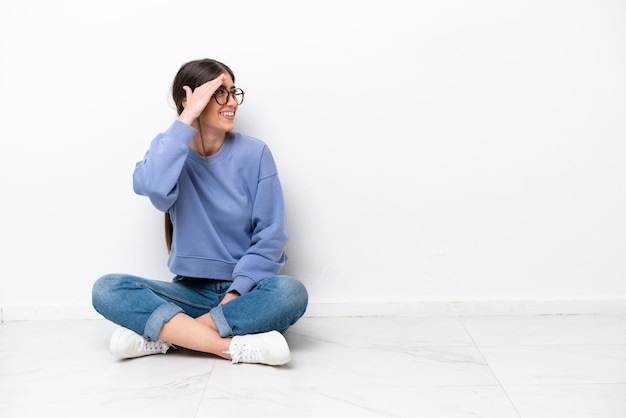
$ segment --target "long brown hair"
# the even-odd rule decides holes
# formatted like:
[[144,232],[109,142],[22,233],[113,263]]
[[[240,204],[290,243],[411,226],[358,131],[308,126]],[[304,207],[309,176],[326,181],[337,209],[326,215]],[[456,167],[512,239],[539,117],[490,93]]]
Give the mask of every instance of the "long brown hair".
[[[187,86],[194,90],[199,86],[217,77],[222,73],[227,72],[235,83],[235,76],[232,70],[226,65],[214,59],[200,59],[188,62],[182,65],[175,77],[172,86],[172,96],[178,115],[182,113],[184,109],[183,102],[186,97],[186,93],[182,86]],[[171,252],[174,229],[169,212],[165,212],[165,236],[168,252]]]

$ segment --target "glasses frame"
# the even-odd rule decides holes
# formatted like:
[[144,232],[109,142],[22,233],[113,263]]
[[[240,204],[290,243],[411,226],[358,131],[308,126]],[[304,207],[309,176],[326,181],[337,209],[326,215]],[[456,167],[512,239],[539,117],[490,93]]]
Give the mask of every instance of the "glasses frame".
[[[232,96],[235,101],[238,105],[240,105],[244,102],[245,92],[240,88],[235,88],[231,90],[226,90],[225,88],[221,87],[212,95],[214,99],[217,104],[222,106],[228,104],[229,101],[231,96]],[[227,96],[225,102],[221,104],[217,97],[217,91],[219,91],[220,90],[224,90],[227,92]],[[237,96],[241,96],[241,101],[238,100]]]

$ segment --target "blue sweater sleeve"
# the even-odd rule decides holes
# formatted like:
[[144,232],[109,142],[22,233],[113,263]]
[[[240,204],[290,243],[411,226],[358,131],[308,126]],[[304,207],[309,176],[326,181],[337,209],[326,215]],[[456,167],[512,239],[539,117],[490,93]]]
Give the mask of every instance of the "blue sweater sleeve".
[[177,183],[189,151],[189,144],[196,132],[194,128],[176,119],[166,132],[158,134],[152,141],[149,149],[146,153],[143,160],[137,163],[133,175],[133,188],[136,194],[147,196],[155,207],[165,213],[174,203],[178,197]]
[[288,239],[285,226],[285,213],[283,193],[273,158],[267,146],[264,150],[261,163],[260,174],[254,201],[252,214],[253,228],[250,246],[238,262],[233,272],[233,282],[228,291],[237,291],[240,295],[248,292],[262,279],[277,275],[287,260],[284,249]]

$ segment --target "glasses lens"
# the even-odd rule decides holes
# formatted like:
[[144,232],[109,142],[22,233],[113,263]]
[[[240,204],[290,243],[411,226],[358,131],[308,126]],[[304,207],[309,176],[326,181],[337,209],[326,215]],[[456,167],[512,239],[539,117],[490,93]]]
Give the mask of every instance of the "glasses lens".
[[218,104],[222,105],[226,105],[229,101],[231,94],[237,103],[238,104],[242,104],[244,97],[244,91],[238,88],[231,91],[230,92],[224,89],[218,89],[214,94],[215,99]]
[[214,94],[215,99],[218,104],[222,105],[226,104],[229,98],[229,94],[227,90],[223,89],[218,89]]
[[242,89],[236,88],[238,89],[233,90],[233,92],[232,93],[235,99],[238,104],[242,104],[244,99],[244,93]]

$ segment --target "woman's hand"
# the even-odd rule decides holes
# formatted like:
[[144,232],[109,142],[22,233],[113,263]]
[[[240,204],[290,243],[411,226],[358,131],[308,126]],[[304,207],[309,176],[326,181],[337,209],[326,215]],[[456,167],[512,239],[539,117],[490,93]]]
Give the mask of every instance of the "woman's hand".
[[220,76],[199,86],[194,91],[188,86],[182,86],[186,93],[186,97],[183,101],[184,110],[179,116],[178,120],[191,126],[208,104],[216,90],[221,86],[226,76],[225,74],[221,74]]

